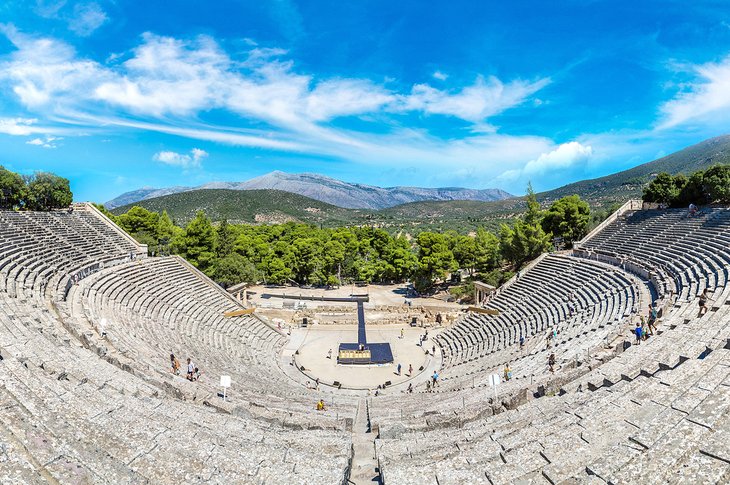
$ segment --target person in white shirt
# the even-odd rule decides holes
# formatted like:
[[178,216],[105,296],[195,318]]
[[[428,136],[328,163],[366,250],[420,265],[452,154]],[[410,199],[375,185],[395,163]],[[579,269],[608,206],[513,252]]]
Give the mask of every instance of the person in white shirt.
[[187,358],[187,379],[191,381],[193,381],[194,380],[195,366],[193,362],[192,363],[191,358]]

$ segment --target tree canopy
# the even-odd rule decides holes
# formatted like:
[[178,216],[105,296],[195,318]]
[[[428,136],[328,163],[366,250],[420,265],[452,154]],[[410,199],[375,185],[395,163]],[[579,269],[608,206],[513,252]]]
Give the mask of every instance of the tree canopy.
[[500,231],[500,247],[502,256],[516,267],[520,266],[545,252],[549,251],[552,246],[550,233],[545,232],[542,226],[543,213],[530,184],[528,188],[526,199],[527,209],[522,218],[518,218],[513,227],[502,224]]
[[22,207],[27,197],[27,187],[25,182],[19,174],[12,172],[0,166],[0,209],[13,209]]
[[573,242],[582,238],[587,234],[587,229],[591,218],[589,205],[577,195],[572,195],[556,200],[545,213],[542,220],[542,226],[545,231],[553,234],[554,237],[561,237],[569,246]]
[[24,209],[40,211],[44,211],[69,207],[73,200],[73,197],[68,179],[46,172],[37,172],[30,176],[22,176],[0,166],[0,209]]
[[730,203],[730,165],[716,165],[704,171],[698,171],[693,173],[688,177],[682,174],[673,175],[663,172],[658,174],[644,189],[642,199],[646,202],[664,203],[672,207],[682,207],[691,204],[721,203],[725,204]]

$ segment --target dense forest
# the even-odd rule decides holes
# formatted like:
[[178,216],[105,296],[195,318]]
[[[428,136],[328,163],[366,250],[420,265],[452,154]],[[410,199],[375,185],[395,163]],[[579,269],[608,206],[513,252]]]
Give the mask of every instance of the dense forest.
[[555,240],[568,245],[584,236],[591,222],[590,209],[577,195],[555,201],[547,210],[542,210],[530,187],[524,213],[510,226],[503,224],[497,234],[481,228],[468,234],[459,234],[455,231],[437,232],[423,231],[414,236],[392,235],[383,229],[364,225],[347,227],[327,228],[292,222],[268,225],[230,224],[224,220],[216,225],[201,211],[183,227],[176,225],[166,212],[153,212],[137,205],[118,217],[106,211],[107,215],[142,243],[147,244],[150,254],[180,254],[224,287],[241,282],[292,283],[303,285],[336,285],[358,281],[378,283],[412,281],[421,292],[426,290],[460,268],[468,276],[479,274],[482,280],[498,285],[524,264],[540,254],[551,249]]

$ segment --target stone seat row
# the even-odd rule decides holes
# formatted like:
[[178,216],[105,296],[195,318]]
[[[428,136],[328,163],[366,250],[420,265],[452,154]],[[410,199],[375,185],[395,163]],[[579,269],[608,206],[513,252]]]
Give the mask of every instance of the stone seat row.
[[[232,397],[232,403],[265,403],[269,411],[278,409],[289,416],[293,412],[301,413],[303,421],[311,421],[312,394],[298,386],[293,388],[276,364],[276,357],[283,341],[283,336],[254,316],[224,318],[223,312],[241,308],[236,302],[215,287],[205,283],[178,257],[151,258],[122,265],[98,273],[82,281],[70,300],[71,316],[82,328],[84,323],[100,337],[100,320],[106,319],[104,344],[130,359],[131,365],[163,375],[168,372],[170,352],[176,354],[184,367],[186,356],[191,356],[207,378],[197,383],[215,393],[219,374],[231,375],[238,391]],[[342,400],[338,409],[342,417],[352,416],[355,403]]]
[[309,483],[313,478],[336,484],[344,475],[351,445],[346,434],[332,431],[294,431],[243,416],[220,413],[213,408],[189,404],[168,397],[156,387],[99,359],[67,337],[55,326],[49,313],[3,296],[0,317],[3,353],[0,393],[0,434],[9,437],[8,443],[25,443],[16,449],[18,466],[0,463],[4,481],[12,476],[25,483],[40,483],[44,477],[67,483],[99,482],[116,483],[203,482],[207,480],[249,483]]
[[526,338],[554,327],[559,327],[570,318],[572,313],[584,314],[587,318],[582,322],[597,327],[608,321],[628,315],[633,309],[637,292],[632,281],[625,276],[603,265],[590,263],[561,255],[549,255],[512,285],[491,300],[488,305],[501,313],[496,317],[481,314],[468,316],[436,338],[446,355],[446,367],[462,365],[514,344],[522,337]]
[[385,483],[513,483],[517,481],[532,481],[536,483],[559,483],[566,480],[587,481],[593,476],[612,483],[637,482],[672,482],[680,478],[712,483],[721,482],[730,476],[730,452],[726,445],[730,430],[730,352],[722,347],[702,359],[692,359],[673,369],[661,370],[653,374],[620,381],[610,387],[530,401],[516,410],[467,423],[461,429],[407,432],[395,438],[377,440],[379,461]]

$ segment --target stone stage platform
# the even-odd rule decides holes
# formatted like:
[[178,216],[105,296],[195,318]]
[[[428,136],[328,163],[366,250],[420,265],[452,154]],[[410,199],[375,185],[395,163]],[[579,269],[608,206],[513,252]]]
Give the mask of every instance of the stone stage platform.
[[337,362],[339,364],[384,364],[391,363],[395,360],[389,343],[368,343],[364,345],[364,350],[360,350],[360,344],[356,343],[340,343]]

